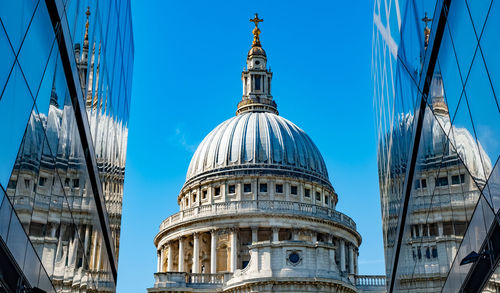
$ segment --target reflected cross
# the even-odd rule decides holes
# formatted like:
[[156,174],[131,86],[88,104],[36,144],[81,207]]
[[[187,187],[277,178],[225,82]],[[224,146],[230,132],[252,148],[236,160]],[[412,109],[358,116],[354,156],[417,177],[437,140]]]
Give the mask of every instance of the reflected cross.
[[432,21],[433,20],[432,18],[428,18],[427,13],[428,12],[425,12],[425,16],[426,17],[422,18],[422,20],[425,24],[426,27],[428,27],[428,23]]

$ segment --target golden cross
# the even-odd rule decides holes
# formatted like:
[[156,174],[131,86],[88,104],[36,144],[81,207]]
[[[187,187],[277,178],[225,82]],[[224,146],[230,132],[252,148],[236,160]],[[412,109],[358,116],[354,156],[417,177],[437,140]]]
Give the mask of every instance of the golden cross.
[[252,19],[250,19],[250,22],[254,22],[255,26],[258,27],[258,23],[261,22],[263,22],[263,19],[259,19],[258,17],[258,13],[255,13],[255,17]]

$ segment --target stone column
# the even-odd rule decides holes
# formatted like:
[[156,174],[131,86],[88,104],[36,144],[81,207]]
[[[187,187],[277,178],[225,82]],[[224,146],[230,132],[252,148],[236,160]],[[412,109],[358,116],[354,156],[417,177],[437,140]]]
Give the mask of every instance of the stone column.
[[354,274],[354,248],[352,244],[350,244],[348,249],[349,255],[349,272],[350,274]]
[[179,250],[178,267],[178,271],[180,272],[184,272],[184,251],[182,237],[180,237],[179,240]]
[[159,251],[160,255],[160,267],[158,271],[159,272],[163,272],[164,270],[163,271],[164,257],[164,247],[162,246]]
[[330,249],[329,252],[330,264],[331,270],[336,270],[335,252],[335,249]]
[[168,250],[167,267],[167,272],[172,272],[174,271],[173,266],[173,246],[171,242],[169,242],[168,245]]
[[157,272],[161,272],[160,263],[161,265],[161,255],[160,250],[157,250]]
[[280,228],[278,227],[273,227],[272,230],[273,234],[272,239],[273,242],[278,242],[279,240],[279,232]]
[[200,273],[199,268],[199,233],[194,233],[193,236],[193,265],[192,272],[195,273]]
[[316,243],[317,241],[317,232],[315,231],[311,231],[311,239],[312,243]]
[[102,248],[102,238],[99,237],[98,250],[97,259],[97,263],[96,270],[99,271],[101,270],[101,264]]
[[[90,237],[90,226],[88,225],[86,225],[85,233],[84,246],[84,252],[85,256],[86,256],[88,249]],[[54,231],[54,236],[52,237],[55,237],[55,233]]]
[[359,268],[358,263],[358,249],[355,249],[354,254],[354,258],[355,272],[354,270],[355,275],[358,275],[358,266]]
[[345,249],[345,241],[342,239],[340,239],[340,271],[342,272],[346,271],[346,266]]
[[217,245],[216,240],[216,232],[217,231],[213,230],[211,232],[211,256],[210,261],[211,259],[210,268],[210,273],[212,274],[216,273],[216,249]]
[[438,234],[439,236],[443,236],[443,222],[438,222]]
[[231,272],[233,272],[236,270],[237,266],[237,251],[238,253],[237,244],[237,235],[238,231],[237,229],[233,229],[231,233],[231,249],[230,254],[231,252],[231,262],[230,260],[231,268]]
[[252,233],[252,243],[257,242],[258,242],[258,227],[251,227]]
[[[91,268],[95,269],[96,265],[97,256],[97,252],[98,238],[99,236],[96,230],[94,230],[92,234],[93,234],[92,248],[90,260],[89,262],[91,266]],[[60,234],[62,235],[64,226],[61,226],[61,232]],[[57,251],[56,250],[56,256],[60,254]],[[59,242],[57,248],[59,251]],[[63,237],[59,237],[60,241],[62,238]]]
[[291,231],[292,229],[292,240],[299,240],[299,231],[297,229],[293,229],[292,227]]

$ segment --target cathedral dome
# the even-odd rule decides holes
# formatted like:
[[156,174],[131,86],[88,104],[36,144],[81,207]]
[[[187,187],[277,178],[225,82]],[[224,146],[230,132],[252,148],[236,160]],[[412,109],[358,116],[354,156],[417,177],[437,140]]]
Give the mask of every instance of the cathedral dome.
[[327,170],[323,159],[318,149],[304,131],[288,120],[273,113],[267,112],[245,112],[223,122],[207,135],[195,151],[187,172],[186,181],[199,176],[226,170],[243,169],[252,170],[252,168],[265,169],[273,169],[283,171],[294,172],[316,178],[330,185]]

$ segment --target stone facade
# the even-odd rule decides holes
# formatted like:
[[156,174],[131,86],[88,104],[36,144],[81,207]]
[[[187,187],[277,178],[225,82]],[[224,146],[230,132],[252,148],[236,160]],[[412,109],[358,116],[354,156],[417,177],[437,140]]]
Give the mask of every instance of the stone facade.
[[254,43],[247,56],[247,68],[242,72],[243,96],[234,117],[222,123],[203,140],[194,155],[188,170],[186,181],[177,199],[181,211],[164,220],[154,241],[157,251],[158,261],[154,287],[147,292],[385,292],[385,277],[358,276],[358,248],[361,243],[361,236],[356,230],[356,224],[351,218],[335,210],[338,197],[328,178],[326,167],[319,151],[305,132],[289,121],[279,116],[276,105],[271,96],[271,73],[266,67],[267,57],[259,41],[260,30],[256,27],[254,31]]

